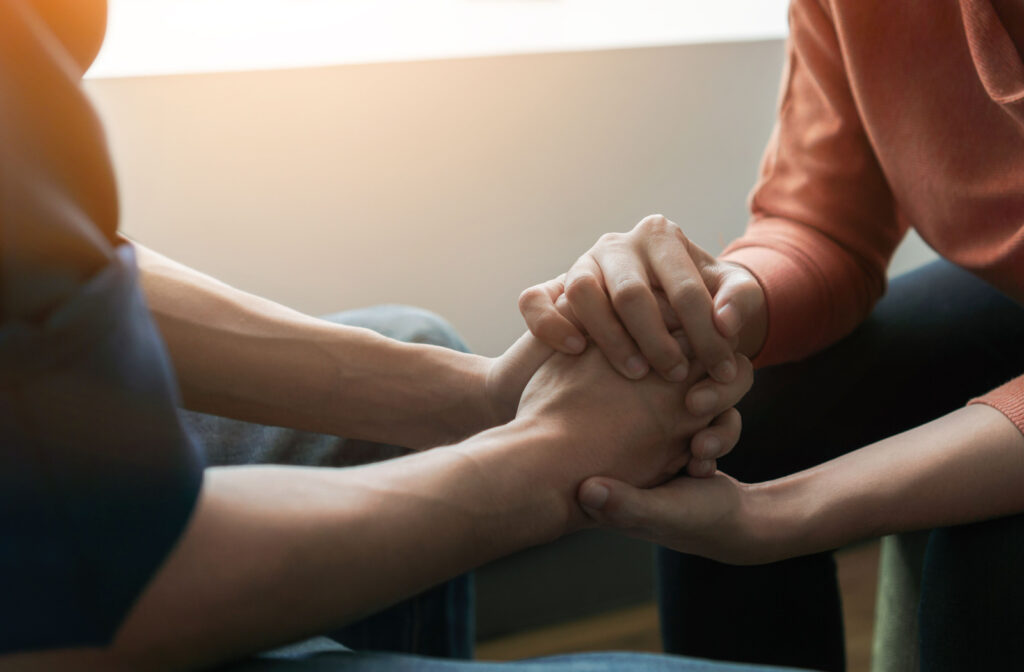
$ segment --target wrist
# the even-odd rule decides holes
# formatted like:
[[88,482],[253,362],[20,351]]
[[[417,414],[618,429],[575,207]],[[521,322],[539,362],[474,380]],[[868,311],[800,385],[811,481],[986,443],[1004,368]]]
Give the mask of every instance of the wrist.
[[753,545],[763,556],[758,562],[773,562],[823,550],[829,546],[823,546],[819,527],[821,504],[814,492],[813,483],[809,482],[805,474],[800,474],[762,483],[746,484],[748,503],[746,521],[746,526]]
[[750,486],[755,493],[759,511],[757,525],[764,536],[765,548],[770,550],[775,559],[789,558],[838,548],[858,540],[885,534],[884,522],[892,510],[885,487],[872,487],[848,478],[841,463],[833,461],[780,479]]
[[503,508],[515,518],[510,529],[528,531],[532,537],[527,543],[546,543],[584,526],[586,518],[576,501],[576,493],[580,484],[589,474],[570,456],[577,452],[572,449],[573,435],[569,428],[556,417],[525,416],[516,418],[508,423],[483,432],[456,447],[480,466],[479,474],[494,499],[504,502]]
[[484,431],[502,425],[513,416],[503,417],[493,400],[490,381],[494,359],[466,353],[453,353],[452,367],[455,372],[452,394],[453,401],[452,412],[453,417],[452,422],[456,435],[453,440],[460,441]]

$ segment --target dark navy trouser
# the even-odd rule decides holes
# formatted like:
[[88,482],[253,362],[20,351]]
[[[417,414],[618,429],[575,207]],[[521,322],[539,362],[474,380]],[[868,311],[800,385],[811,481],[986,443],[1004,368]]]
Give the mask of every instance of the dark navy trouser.
[[[758,482],[793,473],[927,422],[964,405],[969,400],[1024,372],[1024,309],[972,275],[942,260],[897,277],[865,323],[837,344],[800,362],[757,371],[753,389],[739,405],[744,421],[743,436],[734,451],[720,462],[721,470],[743,481]],[[735,567],[662,549],[658,555],[662,625],[666,651],[716,659],[796,666],[822,670],[842,670],[845,666],[840,600],[831,552],[755,567]],[[1024,515],[933,531],[926,549],[919,622],[922,670],[1020,669],[1024,656]]]

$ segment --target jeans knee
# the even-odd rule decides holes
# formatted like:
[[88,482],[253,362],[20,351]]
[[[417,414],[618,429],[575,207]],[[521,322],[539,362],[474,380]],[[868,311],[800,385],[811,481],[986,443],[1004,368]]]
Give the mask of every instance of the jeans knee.
[[983,522],[936,530],[931,533],[926,550],[921,581],[921,599],[918,612],[921,661],[921,669],[935,670],[984,669],[1009,669],[1017,666],[1024,655],[1024,641],[1018,636],[1024,623],[1019,606],[1024,600],[1024,587],[1019,576],[1024,557],[1024,516],[1017,515]]
[[469,352],[468,347],[453,326],[446,320],[432,311],[416,307],[396,304],[385,304],[365,308],[347,311],[327,316],[324,319],[344,325],[368,328],[388,337],[405,342],[434,345],[462,352]]

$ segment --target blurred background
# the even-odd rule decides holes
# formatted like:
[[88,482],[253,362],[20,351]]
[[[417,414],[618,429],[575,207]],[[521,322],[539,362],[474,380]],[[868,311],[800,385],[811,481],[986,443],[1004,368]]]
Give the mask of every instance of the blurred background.
[[[415,304],[448,317],[477,353],[497,355],[524,329],[515,304],[521,289],[561,273],[604,232],[627,230],[648,213],[663,212],[707,250],[716,252],[745,228],[747,196],[773,122],[786,30],[787,0],[127,0],[112,0],[108,39],[86,82],[107,124],[121,189],[124,231],[143,243],[227,282],[314,315],[378,303]],[[657,648],[649,547],[592,532],[504,560],[479,572],[481,655],[496,658],[592,648]],[[851,648],[851,669],[865,669],[870,636],[874,550],[861,548],[846,565],[848,602],[861,610],[863,646]],[[919,239],[911,237],[901,248],[892,270],[899,273],[932,257]]]

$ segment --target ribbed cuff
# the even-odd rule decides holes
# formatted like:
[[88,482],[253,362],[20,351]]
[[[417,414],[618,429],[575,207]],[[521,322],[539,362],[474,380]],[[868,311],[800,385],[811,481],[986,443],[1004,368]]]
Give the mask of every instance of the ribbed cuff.
[[977,398],[971,400],[968,405],[981,403],[992,407],[1006,415],[1023,434],[1024,432],[1024,374],[991,391]]
[[753,361],[756,368],[800,359],[822,345],[821,320],[817,319],[827,308],[821,280],[808,271],[805,266],[784,253],[768,247],[743,245],[726,251],[720,258],[744,266],[755,276],[765,293],[768,325],[765,343]]

